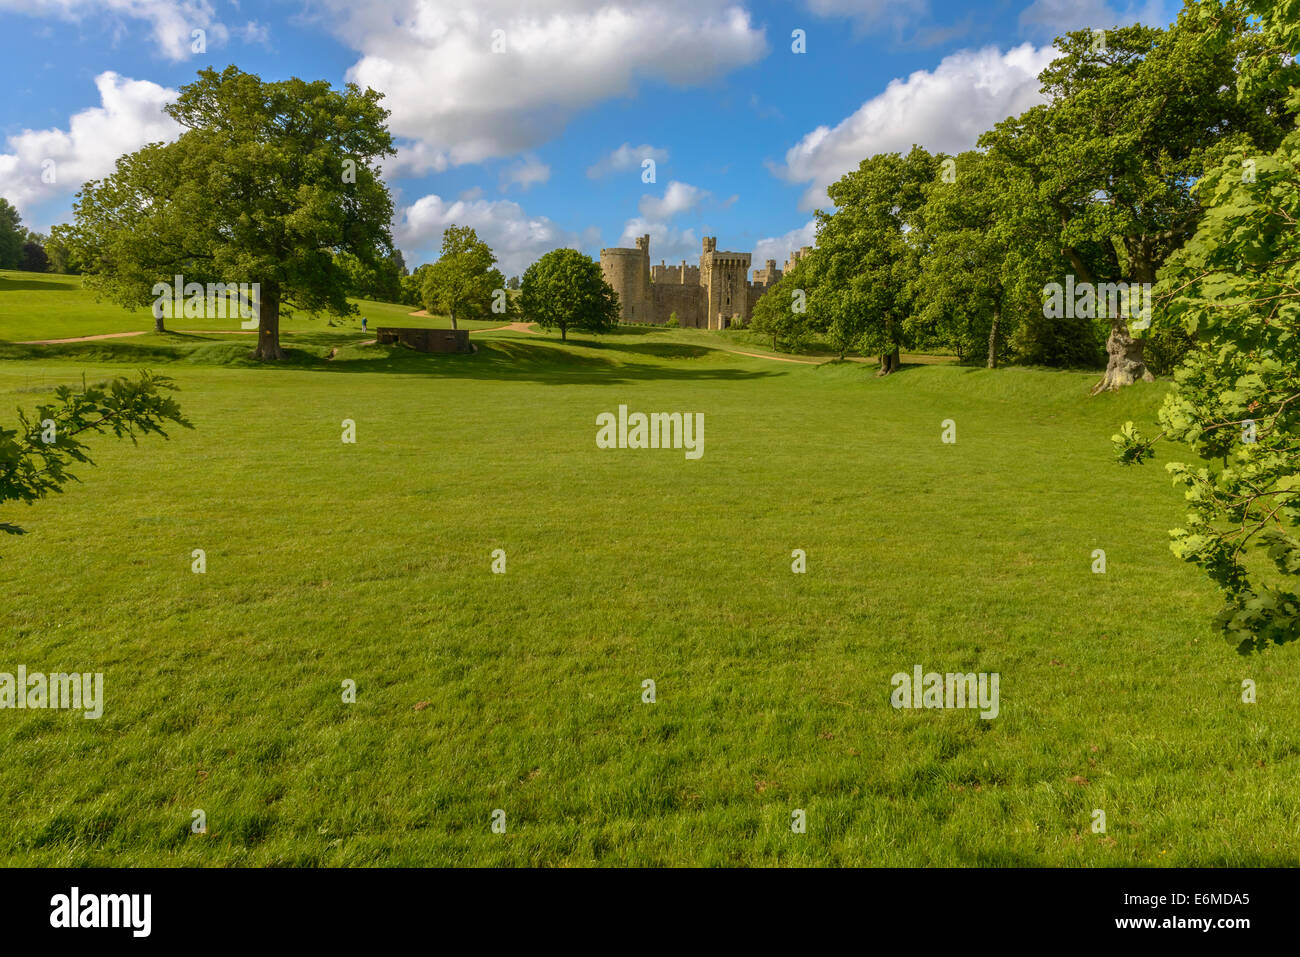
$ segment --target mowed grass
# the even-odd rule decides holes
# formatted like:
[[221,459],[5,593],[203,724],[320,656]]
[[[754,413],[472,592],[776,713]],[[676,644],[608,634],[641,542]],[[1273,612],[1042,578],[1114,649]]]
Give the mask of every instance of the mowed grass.
[[[1208,630],[1216,596],[1199,572],[1170,555],[1165,531],[1181,521],[1181,501],[1158,464],[1130,471],[1111,464],[1108,438],[1125,419],[1151,422],[1163,385],[1088,400],[1092,374],[914,365],[884,380],[861,364],[802,365],[736,356],[706,332],[651,330],[560,344],[552,337],[486,332],[475,356],[428,356],[340,340],[332,361],[321,338],[280,369],[246,366],[231,342],[153,350],[132,339],[90,356],[49,347],[0,359],[0,421],[55,382],[101,379],[146,364],[176,378],[195,429],[132,445],[99,439],[82,483],[34,507],[5,507],[30,533],[0,541],[1,670],[104,672],[106,705],[99,721],[60,711],[0,711],[0,861],[44,865],[1289,865],[1299,854],[1300,680],[1290,651],[1243,660]],[[635,411],[703,411],[705,453],[597,449],[595,416],[623,404]],[[924,670],[1000,673],[1000,714],[891,708],[891,675]],[[1258,683],[1258,704],[1241,703],[1242,679]],[[791,550],[807,551],[808,573],[791,573]],[[940,442],[942,420],[956,421],[957,444]],[[507,574],[490,573],[496,548],[507,552]],[[356,444],[341,443],[342,420],[356,421]],[[206,550],[207,574],[190,571],[195,548]],[[806,811],[807,834],[791,833],[793,810]],[[208,833],[190,833],[194,810],[206,812]],[[1095,548],[1106,549],[1107,573],[1091,572]],[[1106,812],[1106,833],[1092,833],[1093,809]],[[342,703],[344,680],[356,681],[357,703]],[[506,812],[506,834],[491,832],[494,810]],[[656,682],[657,703],[642,703],[644,680]]]
[[[33,340],[64,339],[132,331],[151,332],[156,324],[149,308],[126,309],[96,297],[94,291],[85,289],[79,276],[0,270],[0,340],[20,342]],[[376,326],[451,328],[447,316],[411,316],[416,307],[354,299],[359,315],[337,318],[297,312],[282,317],[281,329],[291,341],[296,333],[350,332],[359,340],[368,337],[361,334],[360,319],[365,315],[372,338]],[[242,329],[238,315],[225,318],[177,318],[164,321],[167,328],[174,331],[212,331],[233,332]],[[501,322],[460,322],[461,328],[492,328]]]

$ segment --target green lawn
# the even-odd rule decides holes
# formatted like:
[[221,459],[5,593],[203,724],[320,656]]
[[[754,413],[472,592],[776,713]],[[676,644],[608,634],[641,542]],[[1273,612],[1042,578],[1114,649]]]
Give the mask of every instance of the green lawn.
[[[83,289],[81,277],[0,270],[0,340],[23,341],[42,339],[61,339],[130,331],[152,331],[155,320],[148,308],[129,310],[98,299],[92,291]],[[366,316],[371,331],[378,325],[420,327],[451,328],[448,317],[420,317],[410,315],[414,307],[355,299],[361,314],[331,321],[329,317],[298,313],[282,318],[281,329],[289,333],[329,331],[337,332],[352,331],[360,338],[360,317]],[[173,330],[200,330],[231,331],[240,329],[239,318],[187,318],[166,321],[166,325]],[[501,322],[469,322],[461,323],[462,328],[492,328]]]
[[[98,722],[63,711],[0,711],[0,860],[6,864],[255,865],[482,864],[1289,865],[1300,855],[1300,676],[1287,650],[1244,661],[1208,630],[1217,599],[1198,571],[1172,558],[1165,537],[1183,511],[1159,464],[1131,471],[1111,464],[1109,437],[1126,418],[1151,422],[1163,384],[1088,400],[1093,374],[915,364],[882,381],[862,364],[803,365],[734,355],[726,338],[690,330],[628,330],[595,340],[484,332],[475,356],[429,356],[359,343],[358,331],[317,326],[296,338],[286,367],[251,366],[245,342],[154,335],[67,347],[0,346],[0,422],[42,400],[51,384],[149,369],[175,376],[194,429],[138,446],[99,439],[82,484],[36,506],[5,509],[29,534],[0,540],[1,671],[103,671],[107,703]],[[595,417],[618,408],[705,413],[705,453],[597,449]],[[1000,673],[1001,714],[891,708],[891,674],[924,670]],[[42,290],[0,288],[0,335],[39,339],[111,322],[103,305],[77,316],[41,307]],[[1242,678],[1258,682],[1258,704],[1241,703]],[[807,550],[808,574],[791,574],[794,548]],[[194,809],[207,812],[208,834],[189,833]],[[956,420],[958,443],[940,443],[942,420]],[[357,444],[340,442],[342,419],[356,420]],[[495,548],[507,551],[507,574],[489,572]],[[1093,549],[1106,549],[1108,573],[1091,573]],[[806,810],[807,834],[791,833],[792,810]],[[190,572],[194,548],[206,550],[207,574]],[[1091,833],[1092,809],[1106,811],[1107,833]],[[343,680],[356,680],[358,702],[341,702]],[[656,681],[657,703],[641,703],[643,680]],[[507,834],[489,828],[496,808],[506,811]]]

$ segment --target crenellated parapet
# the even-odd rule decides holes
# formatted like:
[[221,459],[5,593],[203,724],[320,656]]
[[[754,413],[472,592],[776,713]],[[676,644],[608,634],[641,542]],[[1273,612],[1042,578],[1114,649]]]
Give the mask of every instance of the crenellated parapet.
[[621,321],[665,324],[675,315],[680,326],[717,329],[748,322],[754,301],[782,276],[774,260],[767,260],[764,269],[755,271],[754,281],[750,282],[749,275],[752,257],[750,253],[718,250],[716,237],[703,237],[698,267],[686,263],[670,266],[663,262],[652,267],[649,258],[650,236],[635,237],[635,247],[602,248],[600,255],[601,273],[619,296]]

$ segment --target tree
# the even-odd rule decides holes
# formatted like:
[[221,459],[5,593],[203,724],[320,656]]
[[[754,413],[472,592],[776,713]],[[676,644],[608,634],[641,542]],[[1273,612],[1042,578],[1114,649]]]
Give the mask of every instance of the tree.
[[[68,482],[78,480],[70,470],[73,463],[93,464],[82,439],[89,434],[110,433],[137,442],[137,435],[157,434],[167,438],[164,426],[168,421],[192,429],[170,392],[176,389],[169,378],[142,372],[136,380],[119,377],[106,384],[85,386],[77,392],[65,385],[55,389],[55,403],[39,406],[31,418],[20,408],[17,429],[0,428],[0,502],[21,501],[32,504],[50,494],[60,492]],[[21,535],[25,530],[11,522],[0,522],[0,531]]]
[[[1161,435],[1147,440],[1129,421],[1114,439],[1121,462],[1138,463],[1149,459],[1161,437],[1183,442],[1201,462],[1172,462],[1166,467],[1188,502],[1187,524],[1171,531],[1171,550],[1183,560],[1198,565],[1219,588],[1224,602],[1216,624],[1241,654],[1300,638],[1300,347],[1300,232],[1300,130],[1293,129],[1271,154],[1228,156],[1197,183],[1194,190],[1206,211],[1193,238],[1166,263],[1156,293],[1166,306],[1156,321],[1187,332],[1194,344],[1160,410]],[[1258,15],[1273,54],[1251,61],[1239,87],[1244,96],[1259,88],[1285,92],[1293,108],[1300,105],[1300,86],[1290,59],[1279,62],[1274,55],[1300,50],[1300,18],[1281,4],[1253,0],[1245,8]],[[1217,12],[1211,7],[1203,12],[1211,22]],[[1231,45],[1231,31],[1219,41]]]
[[45,250],[49,259],[51,271],[60,274],[78,273],[82,272],[80,264],[76,259],[64,238],[65,226],[54,226],[49,238],[45,245]]
[[912,231],[919,225],[926,187],[938,174],[938,159],[915,145],[906,158],[897,153],[880,154],[869,158],[828,188],[828,196],[838,209],[830,213],[818,210],[817,246],[809,264],[809,278],[821,327],[842,356],[852,348],[880,354],[880,375],[896,372],[919,269],[920,250]]
[[940,175],[925,186],[925,202],[919,220],[916,239],[922,250],[915,292],[916,308],[906,325],[913,337],[928,334],[963,357],[983,354],[986,367],[995,369],[1019,327],[1019,317],[1041,305],[1038,292],[1056,259],[1042,237],[1051,225],[1046,209],[1037,202],[1027,177],[1020,171],[984,153],[969,150],[955,157],[940,157]]
[[22,258],[18,266],[21,270],[33,272],[50,272],[50,262],[43,245],[34,241],[27,241],[22,248]]
[[809,339],[813,319],[809,312],[811,305],[808,294],[808,269],[809,257],[800,260],[761,296],[753,307],[750,328],[754,333],[771,337],[773,350],[793,352],[803,347]]
[[394,151],[379,93],[348,84],[341,93],[324,81],[308,82],[295,78],[271,84],[231,66],[221,73],[205,69],[165,110],[186,131],[172,144],[152,144],[119,159],[112,176],[85,184],[75,205],[75,222],[63,236],[89,273],[87,284],[128,307],[149,304],[154,284],[180,274],[186,283],[255,283],[259,285],[257,359],[277,360],[283,357],[279,341],[280,315],[289,308],[347,316],[357,311],[347,300],[347,276],[335,261],[335,253],[349,252],[368,265],[391,253],[392,201],[373,164]]
[[17,210],[4,198],[0,196],[0,269],[17,269],[22,258],[22,247],[25,240],[25,231],[21,225],[21,218]]
[[481,319],[490,316],[496,291],[505,289],[505,280],[500,270],[495,267],[496,259],[489,246],[478,238],[474,228],[452,224],[444,232],[440,259],[428,267],[421,281],[421,302],[430,314],[448,314],[455,330],[458,319]]
[[519,276],[511,276],[507,282],[507,288],[511,290],[520,290],[521,280]]
[[[1150,288],[1162,263],[1192,235],[1202,212],[1190,185],[1226,155],[1248,148],[1273,148],[1280,138],[1281,98],[1265,89],[1239,99],[1234,91],[1241,59],[1259,48],[1259,36],[1238,8],[1218,8],[1230,26],[1225,34],[1199,16],[1206,4],[1192,3],[1167,31],[1138,25],[1104,31],[1101,43],[1091,30],[1074,31],[1055,41],[1060,54],[1040,75],[1048,102],[998,125],[979,141],[998,157],[1024,170],[1055,217],[1054,238],[1076,280],[1093,288]],[[1142,340],[1134,335],[1123,309],[1106,309],[1108,368],[1092,392],[1112,390],[1152,377],[1144,361]],[[1212,32],[1231,39],[1225,42],[1209,42]]]
[[618,295],[605,280],[599,265],[588,257],[573,249],[563,248],[550,251],[528,267],[522,278],[520,299],[523,314],[546,329],[559,328],[562,340],[566,340],[569,327],[595,333],[606,332],[616,327],[619,316]]

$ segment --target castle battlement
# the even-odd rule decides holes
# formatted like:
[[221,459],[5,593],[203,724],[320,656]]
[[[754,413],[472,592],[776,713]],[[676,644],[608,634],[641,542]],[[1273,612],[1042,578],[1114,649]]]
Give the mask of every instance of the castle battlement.
[[[686,327],[720,329],[749,323],[755,301],[782,277],[775,260],[767,260],[763,269],[755,270],[753,282],[748,279],[752,256],[748,253],[717,250],[717,237],[704,237],[698,266],[688,265],[686,261],[670,266],[664,262],[652,267],[649,258],[650,238],[648,234],[636,238],[635,248],[609,248],[600,250],[600,264],[605,278],[619,295],[621,321],[663,324],[675,315],[680,325]],[[810,249],[806,247],[792,255],[792,260],[803,257]]]

